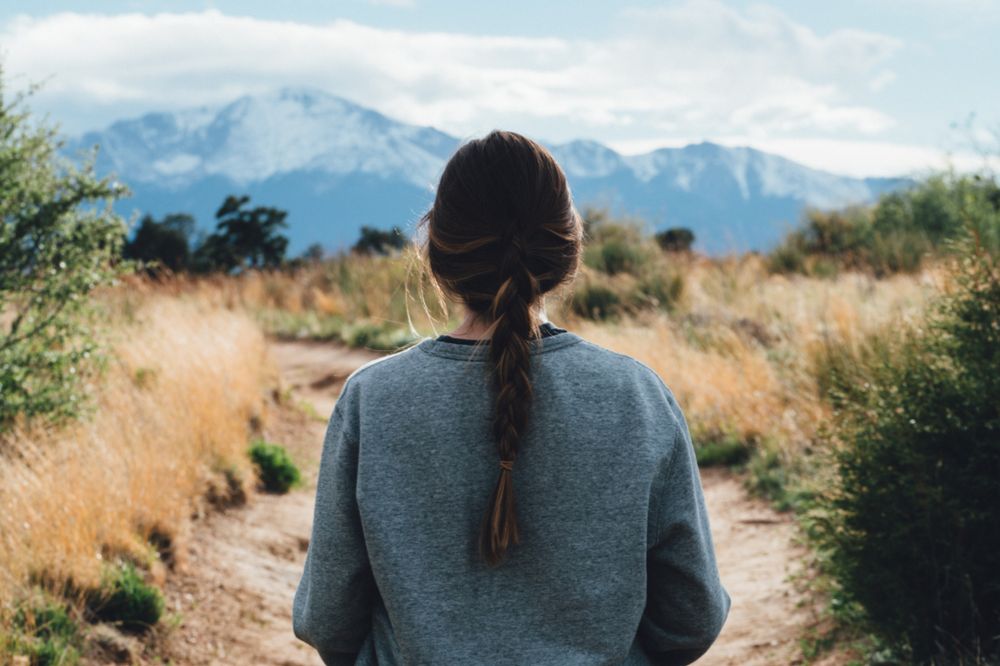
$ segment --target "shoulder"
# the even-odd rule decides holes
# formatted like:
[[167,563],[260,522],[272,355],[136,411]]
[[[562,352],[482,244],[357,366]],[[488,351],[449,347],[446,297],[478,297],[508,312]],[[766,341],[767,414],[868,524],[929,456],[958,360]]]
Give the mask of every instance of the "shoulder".
[[629,355],[611,350],[585,339],[578,346],[581,355],[587,362],[606,370],[625,375],[634,380],[640,381],[642,385],[647,385],[672,395],[670,389],[658,373],[646,364]]
[[625,395],[634,400],[639,399],[643,401],[668,405],[674,421],[682,417],[680,406],[673,392],[665,381],[653,368],[631,356],[604,347],[585,339],[582,343],[575,346],[580,363],[611,381],[617,386],[621,396]]
[[341,391],[339,401],[361,393],[376,390],[388,384],[396,382],[399,378],[409,375],[411,370],[421,362],[421,356],[415,344],[400,351],[373,359],[354,370],[347,378]]
[[412,346],[401,351],[376,358],[360,366],[347,377],[341,389],[328,422],[329,427],[336,427],[356,436],[361,420],[361,414],[364,410],[363,405],[378,404],[398,390],[398,382],[414,375],[411,367],[419,361],[419,352]]

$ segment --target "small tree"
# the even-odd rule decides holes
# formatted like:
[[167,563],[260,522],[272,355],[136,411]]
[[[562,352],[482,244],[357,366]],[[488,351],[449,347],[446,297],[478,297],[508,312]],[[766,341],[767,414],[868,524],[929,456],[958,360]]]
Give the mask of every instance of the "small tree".
[[132,239],[125,246],[125,257],[148,263],[153,270],[160,265],[174,272],[185,270],[189,267],[191,259],[190,240],[194,230],[194,218],[188,214],[169,214],[161,221],[157,221],[150,215],[144,216]]
[[325,248],[319,243],[312,243],[303,252],[301,256],[302,260],[309,263],[316,263],[322,261],[325,255]]
[[366,226],[362,226],[359,239],[352,248],[354,252],[362,254],[388,254],[394,250],[400,250],[406,246],[407,239],[401,228],[394,226],[388,231]]
[[687,228],[680,227],[678,228],[671,228],[654,235],[657,242],[663,250],[671,252],[689,252],[695,240],[694,232]]
[[76,415],[84,404],[81,381],[98,353],[90,317],[90,294],[127,268],[127,263],[118,261],[127,227],[124,221],[111,211],[111,203],[125,193],[124,187],[94,176],[91,162],[79,169],[58,155],[61,145],[54,128],[43,126],[29,117],[21,95],[10,102],[4,99],[0,81],[0,430],[17,416],[63,418]]
[[204,272],[217,271],[230,272],[237,269],[278,267],[282,265],[289,240],[279,230],[287,227],[287,212],[273,207],[244,208],[251,198],[245,196],[228,196],[216,214],[217,224],[215,232],[206,237],[195,253],[195,267]]

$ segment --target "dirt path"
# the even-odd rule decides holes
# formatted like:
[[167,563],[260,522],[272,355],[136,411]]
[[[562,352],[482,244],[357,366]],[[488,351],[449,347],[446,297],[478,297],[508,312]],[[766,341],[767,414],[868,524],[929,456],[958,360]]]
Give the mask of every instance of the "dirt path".
[[[180,619],[164,635],[161,654],[176,664],[210,665],[247,664],[290,666],[321,664],[317,656],[291,634],[291,601],[302,567],[310,533],[315,476],[326,418],[348,373],[373,356],[325,344],[282,342],[271,345],[285,384],[303,409],[282,409],[269,427],[268,438],[285,444],[302,464],[308,483],[285,496],[256,495],[248,506],[209,516],[192,533],[188,560],[181,575],[172,576],[167,586],[168,610]],[[798,639],[810,616],[787,579],[804,557],[804,550],[793,544],[794,528],[790,518],[776,513],[762,503],[748,499],[738,479],[715,469],[702,474],[722,578],[735,603],[719,641],[698,664],[784,665],[797,662]]]

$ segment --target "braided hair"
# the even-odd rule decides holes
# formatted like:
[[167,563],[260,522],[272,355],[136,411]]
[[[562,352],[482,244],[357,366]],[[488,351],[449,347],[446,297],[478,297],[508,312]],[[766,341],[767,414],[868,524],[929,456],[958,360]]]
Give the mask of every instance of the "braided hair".
[[581,250],[582,227],[573,206],[565,175],[549,152],[534,141],[513,132],[495,131],[482,138],[464,143],[449,161],[441,177],[433,205],[423,218],[427,228],[427,256],[432,274],[445,291],[460,300],[490,326],[490,353],[494,403],[492,431],[500,461],[498,479],[479,533],[479,551],[489,566],[499,565],[511,545],[520,543],[512,485],[513,465],[528,422],[532,397],[530,341],[540,333],[534,313],[544,295],[575,275]]

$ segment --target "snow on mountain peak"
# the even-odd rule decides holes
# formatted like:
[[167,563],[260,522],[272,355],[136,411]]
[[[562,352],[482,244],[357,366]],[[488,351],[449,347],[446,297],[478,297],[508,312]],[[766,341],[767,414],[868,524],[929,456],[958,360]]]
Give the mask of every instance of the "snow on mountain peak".
[[314,171],[338,174],[361,172],[389,178],[400,177],[420,186],[430,186],[435,181],[442,162],[442,148],[452,149],[437,130],[406,125],[319,89],[296,86],[257,95],[246,95],[217,109],[204,108],[174,113],[151,113],[136,119],[117,122],[104,131],[83,136],[81,143],[100,143],[115,172],[127,173],[131,179],[147,182],[163,179],[175,185],[185,185],[209,176],[223,176],[239,184],[259,182],[280,174],[299,171]]
[[[204,217],[214,211],[222,197],[237,189],[294,209],[314,235],[294,242],[316,240],[316,234],[350,234],[323,226],[334,215],[350,219],[349,224],[393,225],[404,221],[427,204],[442,167],[461,141],[436,129],[406,124],[314,87],[290,86],[243,97],[219,107],[150,114],[116,122],[103,131],[89,133],[67,146],[67,151],[100,143],[97,169],[115,173],[138,193],[132,204],[160,214],[186,207]],[[578,205],[609,205],[647,217],[654,225],[692,226],[707,248],[721,249],[729,236],[745,247],[766,245],[777,237],[779,227],[795,220],[803,204],[827,208],[872,200],[878,192],[900,185],[901,181],[850,178],[814,170],[773,154],[746,147],[729,147],[705,141],[678,148],[664,148],[641,155],[624,156],[596,141],[578,140],[549,147],[570,180]]]

